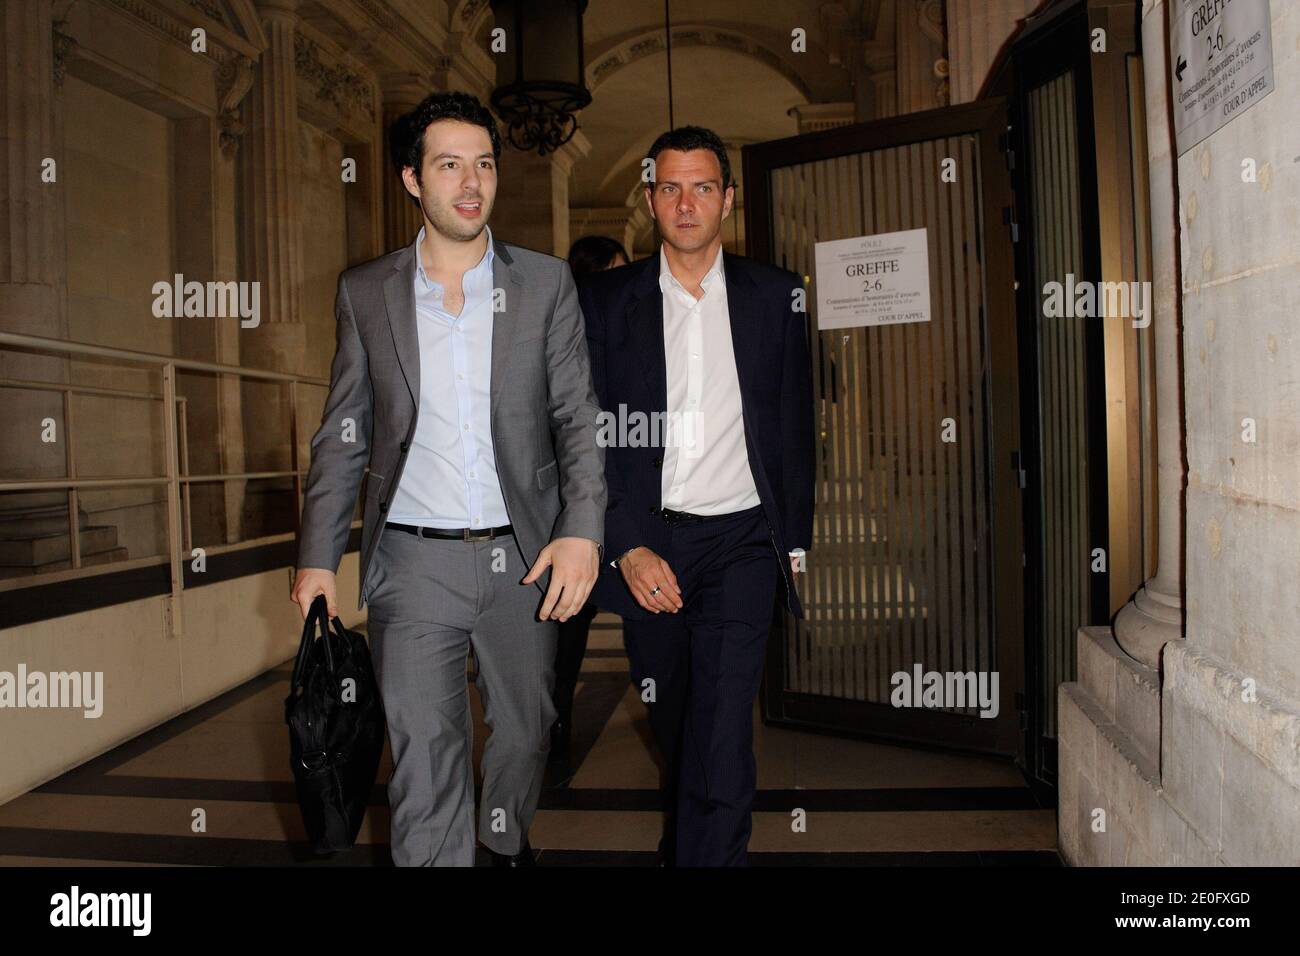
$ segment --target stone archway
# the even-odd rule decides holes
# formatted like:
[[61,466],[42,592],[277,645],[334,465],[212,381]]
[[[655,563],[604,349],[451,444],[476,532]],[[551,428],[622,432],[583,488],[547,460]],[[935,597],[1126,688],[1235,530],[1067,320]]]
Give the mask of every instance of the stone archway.
[[[594,100],[578,119],[592,147],[587,157],[575,164],[570,189],[574,235],[603,234],[622,240],[632,253],[648,251],[654,244],[653,224],[644,211],[641,190],[641,161],[656,136],[668,128],[667,55],[661,30],[622,37],[589,61],[587,73]],[[726,142],[734,179],[741,187],[728,233],[728,248],[743,249],[743,187],[740,154],[742,144],[796,135],[800,126],[793,112],[814,100],[809,84],[767,46],[735,31],[691,25],[673,28],[673,124],[708,126]]]

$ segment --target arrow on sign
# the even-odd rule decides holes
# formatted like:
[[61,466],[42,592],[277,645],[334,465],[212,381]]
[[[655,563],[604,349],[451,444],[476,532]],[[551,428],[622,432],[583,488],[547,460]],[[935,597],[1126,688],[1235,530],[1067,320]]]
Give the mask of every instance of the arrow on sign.
[[1181,81],[1182,74],[1188,65],[1185,59],[1179,54],[1175,71],[1176,77],[1180,83]]

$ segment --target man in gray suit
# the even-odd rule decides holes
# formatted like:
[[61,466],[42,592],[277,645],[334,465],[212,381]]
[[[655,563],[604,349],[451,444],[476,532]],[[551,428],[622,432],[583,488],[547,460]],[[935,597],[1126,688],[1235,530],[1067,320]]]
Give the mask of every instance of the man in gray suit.
[[306,613],[316,595],[324,594],[333,616],[337,609],[335,573],[346,546],[354,504],[368,462],[361,541],[359,606],[369,604],[369,632],[395,766],[387,788],[392,817],[392,857],[397,865],[473,865],[475,844],[471,720],[465,672],[471,646],[490,736],[485,747],[478,838],[500,866],[533,864],[527,835],[539,798],[555,710],[551,702],[557,624],[580,611],[597,577],[606,500],[602,450],[596,442],[596,401],[574,282],[564,260],[499,242],[486,226],[496,192],[500,139],[491,115],[475,98],[461,92],[432,95],[393,125],[391,151],[406,188],[422,209],[423,227],[413,245],[348,270],[340,276],[336,305],[337,341],[328,400],[312,448],[292,597]]

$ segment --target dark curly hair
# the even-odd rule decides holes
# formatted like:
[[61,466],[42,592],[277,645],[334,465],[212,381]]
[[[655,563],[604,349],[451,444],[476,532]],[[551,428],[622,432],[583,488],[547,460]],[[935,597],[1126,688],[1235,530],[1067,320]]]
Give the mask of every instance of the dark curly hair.
[[[711,150],[717,157],[720,163],[722,179],[721,189],[735,185],[731,178],[731,168],[725,147],[719,136],[710,129],[697,126],[682,126],[662,134],[654,141],[645,157],[655,162],[660,152],[666,149],[685,151],[704,149]],[[654,180],[646,185],[653,186]]]
[[461,92],[439,92],[427,97],[411,111],[400,116],[392,124],[389,130],[390,155],[399,177],[406,166],[411,166],[419,180],[424,148],[424,133],[429,125],[440,120],[451,119],[479,126],[487,130],[491,141],[494,159],[499,162],[502,149],[500,135],[491,112],[472,94]]

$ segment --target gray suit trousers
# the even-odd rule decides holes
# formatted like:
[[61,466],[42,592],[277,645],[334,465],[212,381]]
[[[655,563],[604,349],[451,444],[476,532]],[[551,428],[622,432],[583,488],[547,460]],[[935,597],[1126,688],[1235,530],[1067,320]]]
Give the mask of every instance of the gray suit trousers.
[[420,538],[398,530],[383,529],[377,546],[368,603],[371,647],[387,723],[395,769],[388,783],[393,861],[398,866],[473,866],[475,845],[472,721],[466,675],[467,655],[472,645],[477,666],[476,680],[490,733],[482,757],[483,784],[478,825],[478,840],[497,853],[512,855],[521,850],[538,804],[549,747],[549,732],[556,715],[551,699],[558,625],[535,619],[542,597],[537,586],[518,583],[528,570],[512,537],[473,541]]

